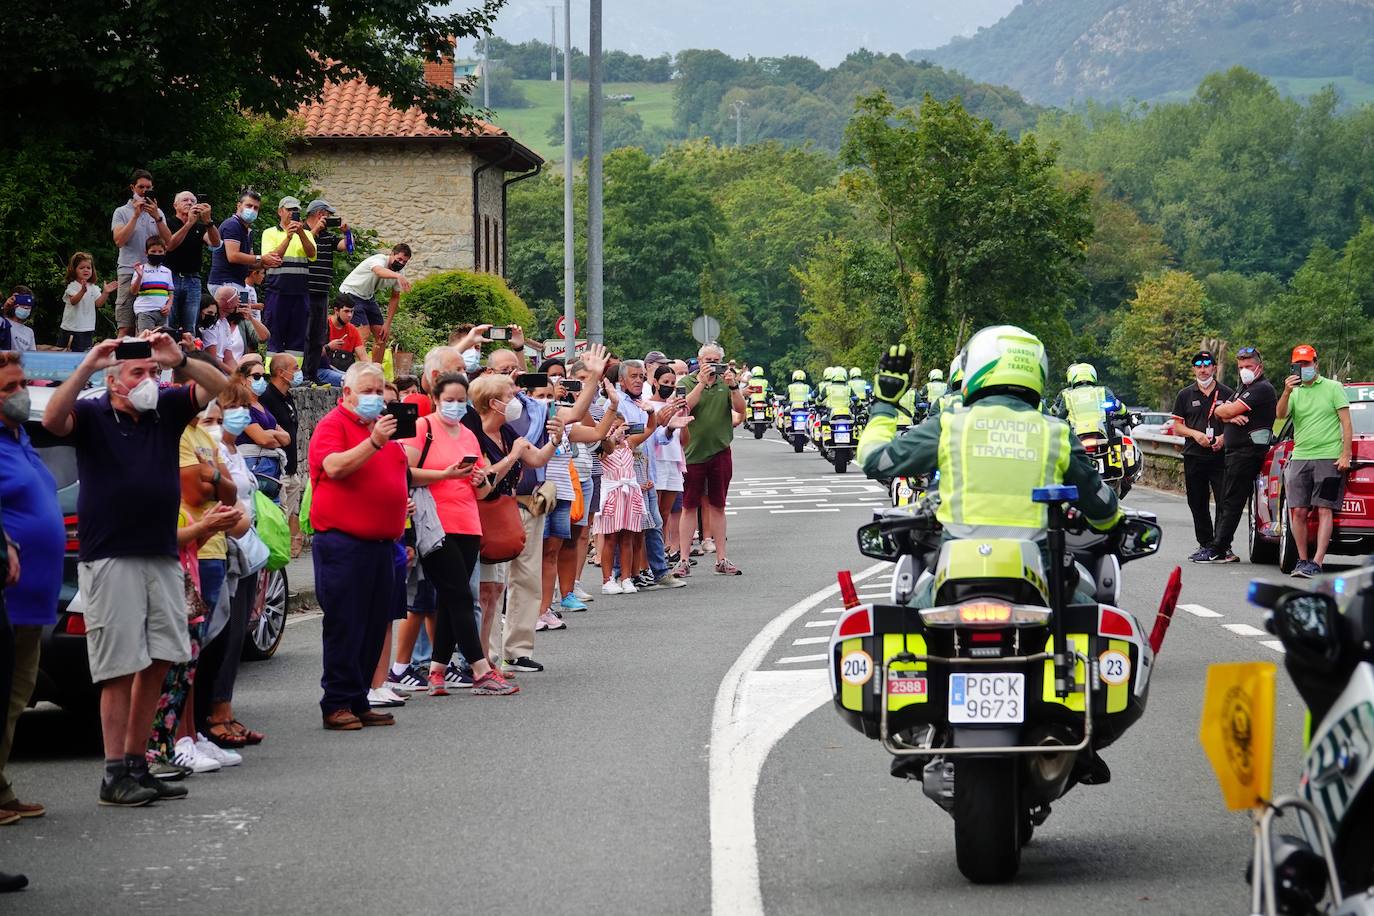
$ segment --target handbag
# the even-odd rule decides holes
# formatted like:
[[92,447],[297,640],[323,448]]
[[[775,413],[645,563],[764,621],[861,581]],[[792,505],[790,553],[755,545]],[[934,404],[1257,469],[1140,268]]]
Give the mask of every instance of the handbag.
[[208,618],[210,611],[200,591],[200,583],[197,548],[190,544],[178,550],[179,562],[183,570],[184,596],[188,625],[200,624]]
[[518,503],[514,496],[501,495],[496,497],[478,501],[477,505],[482,529],[480,544],[480,556],[483,561],[489,563],[502,563],[515,559],[523,552],[526,542],[526,534]]
[[254,495],[256,517],[255,528],[259,536],[269,549],[269,558],[266,564],[267,568],[274,571],[285,567],[290,562],[290,533],[285,514],[266,494],[259,490]]
[[[411,497],[415,507],[412,516],[412,523],[415,536],[415,547],[421,557],[427,556],[444,545],[445,533],[438,515],[437,504],[428,486],[418,486],[411,489]],[[426,417],[426,440],[415,468],[422,469],[433,441],[432,426]]]

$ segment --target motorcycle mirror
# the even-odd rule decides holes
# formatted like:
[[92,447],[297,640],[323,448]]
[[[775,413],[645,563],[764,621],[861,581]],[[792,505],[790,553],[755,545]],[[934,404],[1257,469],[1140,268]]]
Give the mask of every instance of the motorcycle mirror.
[[860,527],[857,532],[858,545],[862,555],[880,560],[895,561],[900,557],[900,550],[891,537],[882,531],[879,523],[872,523]]
[[1294,592],[1282,598],[1275,604],[1274,615],[1277,632],[1291,660],[1305,666],[1318,667],[1329,667],[1338,660],[1341,648],[1339,625],[1339,610],[1333,596],[1308,592]]
[[1132,518],[1125,521],[1124,534],[1119,552],[1120,559],[1124,562],[1152,555],[1158,551],[1161,543],[1162,529],[1158,524],[1138,518]]

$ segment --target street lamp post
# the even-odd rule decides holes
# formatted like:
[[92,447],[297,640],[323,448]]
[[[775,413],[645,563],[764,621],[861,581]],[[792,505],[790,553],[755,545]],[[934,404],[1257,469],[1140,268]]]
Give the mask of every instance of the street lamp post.
[[602,70],[602,0],[590,0],[589,71],[588,227],[587,290],[588,328],[587,338],[589,342],[604,343],[604,332],[602,320],[603,280],[603,220],[602,123],[603,101]]
[[564,0],[563,83],[564,117],[564,160],[563,165],[564,191],[564,290],[565,360],[571,361],[574,353],[575,339],[575,250],[574,185],[572,91],[570,67],[571,55],[570,35],[571,25],[571,0]]

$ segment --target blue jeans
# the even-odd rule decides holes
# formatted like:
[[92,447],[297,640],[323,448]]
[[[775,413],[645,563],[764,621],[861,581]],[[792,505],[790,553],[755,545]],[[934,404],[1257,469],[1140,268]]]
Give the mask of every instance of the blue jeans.
[[176,327],[181,331],[197,335],[202,293],[202,281],[200,275],[189,275],[175,274],[174,279],[174,287],[173,300],[169,323]]
[[658,505],[657,489],[645,492],[645,504],[651,527],[643,532],[645,540],[645,553],[652,573],[655,579],[661,579],[669,572],[666,560],[662,527],[663,522]]
[[315,377],[316,381],[336,387],[342,387],[344,377],[344,373],[339,371],[328,365],[321,363],[316,372]]

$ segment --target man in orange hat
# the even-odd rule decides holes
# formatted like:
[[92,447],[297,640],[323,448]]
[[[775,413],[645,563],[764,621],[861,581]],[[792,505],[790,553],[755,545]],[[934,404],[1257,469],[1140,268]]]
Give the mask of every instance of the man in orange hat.
[[[1306,578],[1320,573],[1333,528],[1333,517],[1341,505],[1345,471],[1349,470],[1352,454],[1352,430],[1348,399],[1340,382],[1319,375],[1315,348],[1304,344],[1294,348],[1291,355],[1292,370],[1276,408],[1277,419],[1292,417],[1294,448],[1285,472],[1285,490],[1292,532],[1299,559],[1292,575]],[[1309,551],[1308,524],[1312,510],[1317,512],[1318,526],[1315,548]]]

